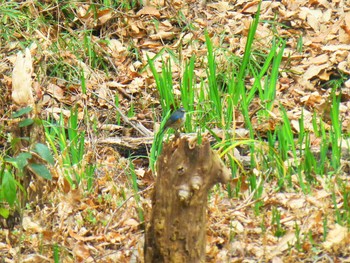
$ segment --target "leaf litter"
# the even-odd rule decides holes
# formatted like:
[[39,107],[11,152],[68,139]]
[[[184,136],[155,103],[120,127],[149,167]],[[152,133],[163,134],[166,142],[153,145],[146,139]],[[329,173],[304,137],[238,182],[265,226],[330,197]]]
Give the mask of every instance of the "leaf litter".
[[[63,105],[68,106],[78,105],[80,113],[88,107],[90,120],[97,120],[98,128],[108,123],[114,123],[115,109],[105,101],[116,96],[121,109],[128,113],[132,103],[136,113],[134,118],[142,123],[144,127],[153,130],[154,115],[152,108],[159,108],[154,79],[147,65],[147,56],[152,57],[165,48],[176,53],[181,45],[183,59],[196,55],[201,60],[206,53],[204,30],[208,31],[215,46],[220,46],[242,57],[250,23],[257,9],[258,1],[170,1],[148,1],[149,4],[134,11],[102,9],[93,14],[88,3],[77,3],[76,27],[98,30],[100,35],[91,38],[96,46],[97,56],[105,57],[109,68],[108,74],[78,58],[76,54],[62,47],[53,53],[48,47],[57,41],[60,28],[39,27],[32,36],[23,31],[21,37],[38,40],[41,47],[34,45],[29,48],[31,56],[35,57],[34,70],[36,76],[48,77],[38,66],[38,61],[62,62],[69,67],[80,67],[86,80],[87,95],[80,94],[80,84],[60,78],[33,78],[33,86],[37,87],[36,97],[42,95],[42,115],[53,116],[58,121]],[[22,231],[18,225],[15,230],[1,229],[0,250],[3,262],[52,262],[54,245],[59,247],[60,261],[68,262],[142,262],[142,250],[143,228],[137,212],[140,203],[145,212],[146,220],[151,208],[150,197],[154,179],[144,161],[135,161],[142,199],[137,201],[125,167],[129,167],[130,160],[123,158],[115,148],[98,145],[97,140],[111,136],[111,129],[103,129],[95,135],[90,131],[89,151],[93,152],[90,156],[98,167],[93,190],[88,192],[72,188],[58,168],[54,174],[53,183],[44,186],[45,201],[30,203],[30,209],[24,210]],[[240,197],[228,198],[221,195],[223,188],[213,192],[208,204],[207,262],[320,262],[350,262],[350,238],[349,229],[336,223],[333,206],[343,207],[346,202],[338,189],[332,198],[332,187],[337,187],[336,178],[330,184],[324,177],[317,177],[318,184],[309,195],[302,194],[297,176],[292,176],[295,192],[276,193],[276,181],[265,182],[262,196],[257,201],[242,183]],[[339,72],[350,74],[350,6],[348,1],[342,0],[331,1],[314,0],[310,1],[263,1],[261,7],[261,22],[275,19],[278,24],[274,29],[269,23],[259,23],[255,47],[268,50],[274,31],[288,39],[281,67],[289,70],[282,72],[277,88],[276,101],[284,105],[293,128],[297,133],[300,128],[297,121],[303,112],[305,119],[311,120],[311,112],[316,109],[320,115],[329,114],[331,89],[320,87],[327,81],[339,76]],[[1,84],[8,90],[3,92],[4,99],[11,97],[8,93],[14,83],[21,81],[19,76],[11,74],[13,67],[8,63],[16,60],[13,51],[20,50],[17,42],[3,44],[0,64]],[[350,84],[347,80],[342,96],[340,111],[343,131],[350,132]],[[255,122],[256,130],[265,131],[271,129],[281,119],[277,110],[267,126]],[[140,136],[135,132],[120,125],[113,131],[119,136]],[[349,158],[343,165],[345,173],[340,176],[349,189]],[[181,72],[180,65],[173,63],[173,83],[179,83]],[[166,51],[155,62],[157,70],[161,70],[161,62],[170,58],[172,53]],[[202,60],[196,65],[196,76],[205,76]],[[226,68],[225,55],[218,53],[218,67]],[[1,110],[3,114],[12,107],[3,100]],[[237,117],[237,128],[244,128],[242,115]],[[84,37],[65,25],[66,29],[79,39]],[[254,208],[259,202],[263,202],[259,214],[254,214]],[[280,227],[273,220],[277,213],[280,217]],[[299,51],[297,44],[302,36],[303,49]],[[281,237],[275,234],[281,229],[286,232]],[[306,129],[313,132],[313,125],[306,125]],[[32,4],[32,10],[40,9]],[[65,119],[71,113],[66,110]],[[102,40],[109,38],[108,44]]]

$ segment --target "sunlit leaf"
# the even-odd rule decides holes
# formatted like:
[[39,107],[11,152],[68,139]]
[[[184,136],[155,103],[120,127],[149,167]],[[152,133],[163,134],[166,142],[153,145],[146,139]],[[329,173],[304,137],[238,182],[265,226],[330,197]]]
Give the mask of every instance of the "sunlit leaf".
[[11,117],[13,118],[17,118],[32,111],[32,107],[28,106],[28,107],[23,108],[14,113],[13,113]]
[[12,174],[9,171],[5,170],[2,182],[2,189],[6,200],[12,207],[16,199],[16,184],[15,179],[14,179]]
[[52,180],[52,176],[50,172],[45,165],[41,164],[29,164],[29,166],[33,171],[37,175],[49,180]]
[[54,159],[49,149],[46,145],[41,143],[37,143],[35,146],[35,151],[46,161],[52,165],[54,164]]
[[4,218],[8,218],[9,214],[9,210],[5,208],[1,207],[0,208],[0,216]]
[[19,127],[26,127],[32,125],[34,122],[34,120],[30,118],[28,118],[24,120],[19,122]]
[[28,159],[32,158],[32,155],[29,153],[20,153],[19,155],[15,157],[5,158],[5,161],[12,164],[14,167],[20,170],[23,170],[24,168],[28,163]]

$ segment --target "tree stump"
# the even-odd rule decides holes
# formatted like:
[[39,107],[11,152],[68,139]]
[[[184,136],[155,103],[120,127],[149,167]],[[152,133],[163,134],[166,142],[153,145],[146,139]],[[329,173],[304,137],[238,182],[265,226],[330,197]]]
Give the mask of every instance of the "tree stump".
[[179,263],[190,263],[205,262],[206,234],[206,217],[207,195],[212,186],[217,183],[224,183],[228,181],[231,173],[225,166],[217,154],[210,147],[209,141],[204,137],[202,145],[198,145],[194,142],[190,142],[188,138],[174,138],[173,140],[165,144],[162,152],[157,161],[157,178],[153,194],[151,220],[146,226],[145,245],[145,263],[160,263],[164,262]]

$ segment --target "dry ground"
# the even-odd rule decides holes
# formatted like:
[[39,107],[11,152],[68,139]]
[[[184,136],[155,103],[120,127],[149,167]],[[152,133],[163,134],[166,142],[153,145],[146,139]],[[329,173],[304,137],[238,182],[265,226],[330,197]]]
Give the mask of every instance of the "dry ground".
[[[98,22],[88,12],[89,4],[81,4],[76,14],[81,26],[98,31],[92,38],[100,47],[98,54],[102,56],[108,54],[110,63],[110,73],[106,73],[81,62],[68,50],[62,50],[59,55],[46,52],[61,28],[48,29],[44,26],[32,36],[39,44],[29,46],[34,59],[34,85],[38,99],[42,101],[42,116],[61,111],[62,105],[77,105],[82,109],[87,106],[91,119],[97,120],[98,132],[93,132],[91,127],[85,127],[90,140],[87,146],[86,162],[94,161],[98,163],[94,190],[90,193],[71,188],[63,179],[60,167],[53,171],[53,183],[43,186],[44,198],[41,202],[33,201],[24,212],[23,229],[17,224],[13,230],[0,229],[0,257],[3,262],[53,262],[53,245],[59,246],[59,262],[136,262],[142,259],[143,226],[139,221],[138,208],[127,168],[131,160],[122,157],[115,148],[98,145],[101,139],[112,136],[125,136],[142,137],[128,127],[103,125],[115,122],[115,110],[106,100],[112,102],[115,95],[119,96],[120,108],[126,113],[133,106],[136,114],[133,118],[139,121],[152,132],[155,107],[158,120],[160,109],[153,76],[148,68],[142,71],[147,62],[147,55],[152,57],[165,47],[178,54],[181,46],[181,55],[184,60],[195,54],[201,62],[196,63],[196,76],[205,78],[205,56],[206,52],[204,29],[208,31],[214,46],[242,57],[249,26],[257,9],[257,1],[175,1],[156,2],[156,7],[149,5],[127,13],[111,10],[97,12]],[[345,201],[341,193],[332,197],[332,185],[336,187],[336,178],[320,178],[309,195],[302,194],[295,177],[295,187],[285,192],[275,193],[276,184],[274,180],[267,182],[261,200],[263,205],[259,214],[254,213],[254,200],[247,186],[243,184],[241,196],[229,199],[221,187],[216,188],[210,198],[208,210],[207,245],[207,262],[350,262],[350,236],[348,228],[335,224],[334,203],[343,206]],[[306,1],[263,1],[261,7],[261,18],[254,45],[257,50],[268,51],[271,38],[275,34],[285,38],[287,42],[277,86],[276,105],[280,103],[287,109],[293,128],[297,129],[302,107],[308,119],[314,110],[326,120],[329,113],[330,88],[324,84],[333,79],[339,79],[341,72],[350,75],[350,3],[346,0],[325,1],[310,0]],[[82,95],[79,84],[52,78],[44,78],[38,64],[57,55],[74,66],[81,65],[87,73],[87,95]],[[15,43],[7,43],[3,48],[0,72],[3,95],[1,112],[5,114],[10,108],[11,75],[14,50],[21,50]],[[154,180],[147,166],[147,160],[141,158],[134,161],[141,191],[141,204],[147,217],[150,210],[150,198]],[[340,111],[344,133],[350,133],[350,79],[343,85]],[[277,210],[280,215],[280,221],[285,232],[279,239],[275,234],[276,225],[271,221]],[[340,175],[350,188],[349,176],[349,160],[344,159]],[[176,90],[182,72],[181,65],[174,62],[172,70]],[[218,71],[223,70],[226,64],[224,51],[217,53]],[[237,115],[237,128],[244,128],[243,116]],[[169,57],[169,52],[164,52],[163,60]],[[263,178],[264,171],[254,171]],[[100,41],[107,38],[111,39],[108,44]],[[328,235],[324,236],[325,224],[328,229]],[[281,114],[276,107],[276,119]],[[316,147],[319,142],[315,139],[312,143]],[[255,127],[263,131],[269,127]],[[155,64],[160,68],[160,58]],[[98,100],[92,93],[98,94]]]

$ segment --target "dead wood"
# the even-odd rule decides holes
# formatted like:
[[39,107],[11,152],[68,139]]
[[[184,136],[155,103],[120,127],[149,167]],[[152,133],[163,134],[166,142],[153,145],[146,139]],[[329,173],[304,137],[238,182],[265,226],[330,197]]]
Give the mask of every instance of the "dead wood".
[[153,194],[151,219],[146,228],[145,249],[145,263],[177,262],[181,263],[192,262],[205,262],[206,213],[207,199],[208,192],[214,184],[227,182],[230,177],[230,171],[226,168],[216,152],[212,150],[208,139],[204,139],[201,146],[187,138],[174,138],[173,140],[165,144],[161,155],[157,161],[157,179]]

